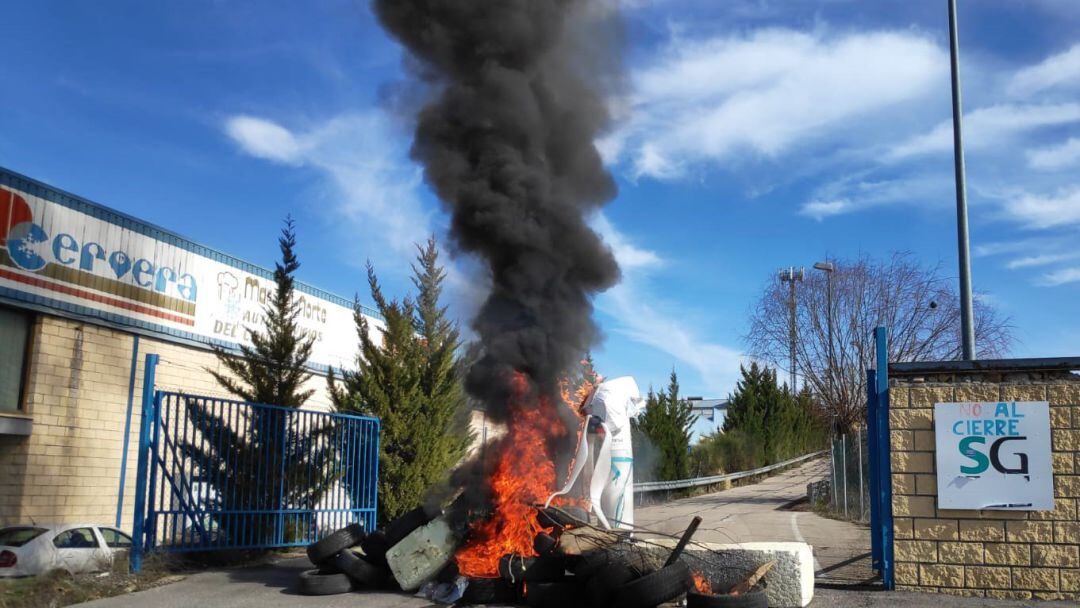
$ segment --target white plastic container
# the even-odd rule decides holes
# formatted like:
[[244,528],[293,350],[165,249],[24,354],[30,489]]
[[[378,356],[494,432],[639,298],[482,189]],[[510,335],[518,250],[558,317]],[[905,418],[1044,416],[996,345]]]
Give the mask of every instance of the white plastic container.
[[450,562],[457,546],[457,540],[443,518],[438,518],[415,530],[387,551],[386,558],[395,579],[404,591],[414,591],[433,578]]

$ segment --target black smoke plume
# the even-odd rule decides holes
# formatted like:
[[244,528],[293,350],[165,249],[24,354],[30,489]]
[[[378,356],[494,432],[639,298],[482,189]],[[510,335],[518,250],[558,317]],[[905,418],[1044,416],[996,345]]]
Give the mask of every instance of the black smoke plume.
[[472,323],[484,352],[466,376],[466,390],[485,404],[491,419],[506,420],[513,371],[525,372],[536,392],[557,397],[559,379],[599,337],[593,320],[591,296],[617,282],[619,270],[611,252],[585,222],[588,215],[617,194],[614,180],[604,167],[594,141],[610,122],[605,99],[619,81],[619,34],[611,0],[373,0],[375,11],[383,26],[408,49],[413,73],[431,91],[431,100],[419,111],[411,154],[424,168],[425,178],[452,215],[450,233],[458,248],[481,257],[491,273],[492,290]]

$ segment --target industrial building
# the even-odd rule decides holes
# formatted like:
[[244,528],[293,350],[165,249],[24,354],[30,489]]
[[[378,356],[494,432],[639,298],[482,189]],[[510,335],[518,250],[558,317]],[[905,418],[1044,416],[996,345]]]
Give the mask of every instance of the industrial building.
[[[246,340],[246,328],[259,326],[264,301],[274,288],[271,271],[196,243],[167,230],[0,168],[0,526],[20,523],[75,520],[129,526],[131,520],[144,355],[158,353],[157,388],[204,395],[225,396],[207,369],[224,371],[210,347],[215,344],[233,349]],[[330,368],[354,367],[358,349],[351,301],[298,282],[302,327],[316,336],[310,385],[316,392],[306,407],[328,407],[325,375]],[[373,312],[367,311],[375,328],[381,324]]]

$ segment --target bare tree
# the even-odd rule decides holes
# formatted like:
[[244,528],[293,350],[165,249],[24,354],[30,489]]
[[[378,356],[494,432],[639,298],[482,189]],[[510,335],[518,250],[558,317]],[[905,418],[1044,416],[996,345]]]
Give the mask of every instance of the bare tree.
[[[812,271],[797,287],[796,307],[796,369],[804,384],[818,395],[838,432],[851,430],[863,423],[866,398],[866,369],[873,366],[874,348],[873,328],[880,325],[889,328],[889,361],[953,360],[961,357],[959,300],[951,278],[942,276],[940,266],[922,266],[908,254],[898,253],[883,262],[864,257],[851,261],[835,260],[830,310],[828,278],[825,273]],[[746,337],[749,355],[781,369],[790,369],[789,339],[790,288],[774,276],[751,315],[750,329]],[[985,299],[975,298],[975,325],[977,357],[992,358],[1003,356],[1013,342],[1012,327]],[[832,319],[832,341],[828,330],[830,314]]]

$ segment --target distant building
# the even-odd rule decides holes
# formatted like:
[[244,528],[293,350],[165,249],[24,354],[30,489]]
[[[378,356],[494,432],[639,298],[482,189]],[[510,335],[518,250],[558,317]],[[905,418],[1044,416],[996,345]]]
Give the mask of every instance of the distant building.
[[691,429],[691,445],[696,444],[704,436],[721,431],[726,417],[729,403],[729,399],[704,399],[700,397],[691,397],[687,399],[692,405],[693,414],[698,417]]

